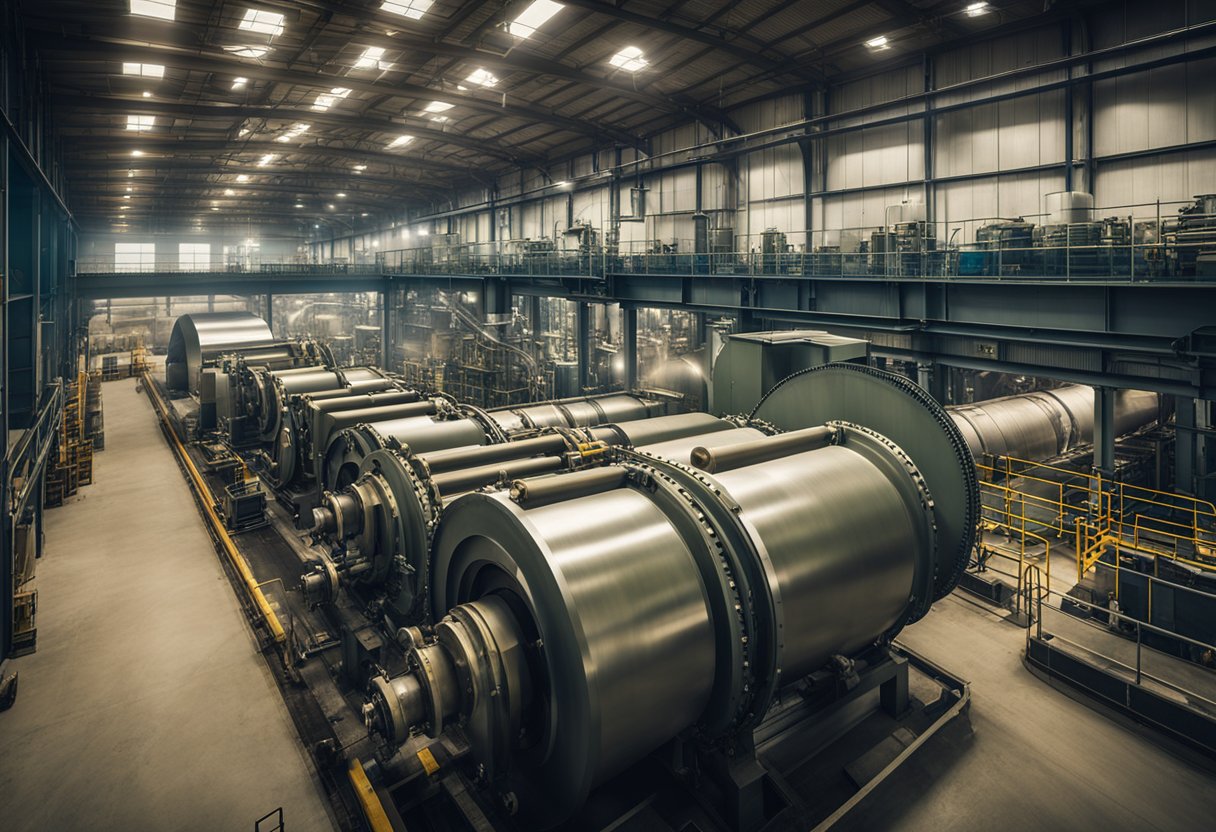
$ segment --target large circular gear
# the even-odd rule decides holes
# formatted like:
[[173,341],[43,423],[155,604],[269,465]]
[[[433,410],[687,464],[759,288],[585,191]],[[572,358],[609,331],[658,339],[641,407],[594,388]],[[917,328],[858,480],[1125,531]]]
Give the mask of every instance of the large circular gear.
[[979,492],[973,456],[953,419],[926,391],[905,377],[862,365],[837,363],[819,366],[795,373],[775,385],[752,410],[750,418],[761,419],[787,431],[816,426],[836,420],[863,425],[897,444],[919,469],[933,498],[938,544],[934,581],[934,599],[939,599],[953,591],[967,566],[974,544],[979,515]]

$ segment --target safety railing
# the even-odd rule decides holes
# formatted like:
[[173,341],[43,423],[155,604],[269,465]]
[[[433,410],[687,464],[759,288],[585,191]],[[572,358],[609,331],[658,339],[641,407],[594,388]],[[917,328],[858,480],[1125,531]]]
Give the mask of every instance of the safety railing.
[[[979,562],[980,570],[988,570],[990,559],[994,557],[1016,563],[1012,574],[999,569],[995,571],[1015,579],[1016,584],[1014,596],[1015,612],[1020,614],[1027,611],[1024,605],[1024,580],[1028,566],[1042,565],[1050,584],[1052,547],[1050,539],[1027,528],[1027,522],[1035,522],[1026,513],[1027,496],[1008,487],[988,482],[981,482],[981,517],[987,526],[995,530],[1004,530],[1007,539],[1013,543],[1013,553],[988,545],[982,538],[979,543],[981,555]],[[1041,556],[1028,553],[1028,542],[1031,547],[1039,543],[1043,549]],[[994,505],[993,496],[999,501],[999,505]]]
[[[1026,627],[1027,648],[1029,652],[1032,638],[1068,645],[1100,661],[1109,668],[1120,670],[1137,686],[1151,684],[1172,692],[1183,700],[1208,712],[1210,718],[1216,718],[1216,669],[1216,643],[1209,639],[1195,638],[1149,622],[1123,611],[1115,604],[1088,604],[1052,590],[1036,565],[1029,565],[1024,583],[1031,611]],[[1156,645],[1175,644],[1185,647],[1187,656],[1172,655],[1146,643],[1146,634],[1157,637]],[[1170,583],[1171,589],[1195,592],[1216,603],[1216,596]],[[1078,614],[1068,612],[1060,605],[1065,602],[1072,604]],[[1103,620],[1082,614],[1088,611],[1098,613]],[[1158,583],[1167,584],[1158,579],[1148,578]]]
[[55,439],[64,418],[64,386],[61,379],[57,379],[45,388],[42,404],[32,425],[25,431],[11,448],[4,462],[4,469],[7,480],[4,491],[9,497],[9,503],[5,508],[12,518],[22,517],[36,490],[42,486],[40,476],[45,468],[52,449],[56,447]]
[[145,274],[150,277],[166,274],[248,274],[259,275],[276,274],[357,275],[380,274],[384,271],[382,264],[373,258],[363,262],[332,261],[318,262],[301,258],[286,258],[275,260],[257,260],[234,262],[197,260],[184,262],[176,258],[152,256],[125,258],[117,258],[113,255],[80,257],[76,262],[76,275],[134,275]]
[[1154,557],[1162,557],[1205,570],[1216,570],[1216,505],[1199,498],[1123,482],[1050,464],[1008,457],[977,463],[981,481],[983,518],[1012,529],[1028,526],[1038,535],[1072,542],[1077,556],[1078,582],[1110,546]]

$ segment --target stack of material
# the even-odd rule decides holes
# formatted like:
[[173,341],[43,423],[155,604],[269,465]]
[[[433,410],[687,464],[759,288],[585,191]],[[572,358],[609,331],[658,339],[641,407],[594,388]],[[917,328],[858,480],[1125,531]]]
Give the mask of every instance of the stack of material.
[[88,375],[85,402],[85,437],[90,440],[94,451],[104,450],[104,425],[101,394],[102,373],[95,371]]
[[93,472],[93,440],[85,433],[85,398],[87,394],[88,378],[84,373],[80,373],[75,382],[67,387],[62,420],[58,437],[58,453],[52,456],[46,474],[44,493],[44,505],[49,508],[61,505],[67,498],[75,495],[79,486],[91,484]]

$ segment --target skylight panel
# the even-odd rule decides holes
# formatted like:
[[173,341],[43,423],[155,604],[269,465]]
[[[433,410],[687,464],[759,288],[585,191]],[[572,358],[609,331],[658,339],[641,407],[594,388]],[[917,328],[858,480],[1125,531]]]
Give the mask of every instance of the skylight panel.
[[269,153],[262,156],[257,163],[257,166],[263,167],[268,165],[278,158],[278,154]]
[[241,89],[245,87],[248,82],[247,78],[237,76],[239,77],[234,78],[232,84],[232,90]]
[[281,142],[289,142],[297,138],[309,130],[311,125],[306,123],[295,123],[288,131],[282,135],[278,136],[275,140]]
[[522,38],[528,38],[563,8],[563,4],[549,0],[535,0],[512,21],[507,26],[508,33],[514,36]]
[[451,109],[456,105],[450,103],[438,101],[432,101],[424,108],[424,112],[429,113],[441,113]]
[[609,65],[631,72],[635,72],[649,65],[649,62],[643,57],[643,53],[641,49],[635,46],[629,46],[624,48],[610,58]]
[[328,109],[340,100],[346,98],[353,91],[348,88],[337,87],[331,89],[329,93],[322,93],[317,96],[314,103],[311,108],[317,111],[324,111]]
[[132,15],[149,17],[172,21],[175,19],[176,0],[130,0],[130,11]]
[[384,71],[391,69],[393,65],[391,62],[386,62],[381,60],[386,50],[381,47],[366,47],[364,51],[354,64],[355,69],[378,68]]
[[247,9],[243,18],[237,26],[241,29],[261,33],[274,37],[282,34],[284,30],[284,14],[263,10]]
[[130,131],[146,131],[152,129],[155,125],[155,117],[148,115],[128,115],[127,120],[126,129]]
[[229,45],[223,47],[225,50],[238,56],[257,59],[262,57],[270,51],[269,47],[252,45]]
[[236,181],[241,183],[248,182],[251,178],[245,174],[241,174],[236,177]]
[[399,135],[387,144],[387,148],[391,149],[405,146],[413,141],[414,137],[410,135]]
[[160,79],[164,77],[165,68],[163,65],[139,63],[122,62],[122,70],[124,75],[155,78]]
[[466,82],[475,85],[486,87],[491,87],[495,86],[499,83],[499,79],[487,70],[483,68],[479,68],[474,71],[466,78]]
[[400,15],[410,19],[420,19],[433,4],[433,0],[384,0],[380,8],[384,11]]

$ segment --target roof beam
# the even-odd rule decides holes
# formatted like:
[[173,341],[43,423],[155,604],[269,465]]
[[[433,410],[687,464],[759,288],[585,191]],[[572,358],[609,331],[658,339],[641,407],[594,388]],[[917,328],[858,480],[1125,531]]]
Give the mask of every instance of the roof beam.
[[517,104],[501,104],[467,95],[400,82],[361,79],[356,77],[276,67],[251,61],[232,54],[211,52],[204,53],[174,45],[140,43],[109,35],[61,35],[44,32],[35,35],[41,54],[52,58],[58,54],[74,54],[77,60],[110,62],[133,61],[156,62],[187,70],[234,75],[285,84],[313,86],[323,90],[339,86],[375,95],[386,94],[414,99],[443,101],[468,110],[558,126],[579,134],[633,144],[638,138],[619,128],[572,119],[541,108]]
[[[754,38],[720,27],[718,34],[625,10],[619,6],[597,0],[562,0],[568,5],[576,6],[595,13],[677,36],[684,39],[702,43],[739,58],[745,62],[764,69],[799,78],[806,81],[818,82],[819,78],[805,72],[785,56],[771,58],[761,52],[769,46]],[[746,41],[750,46],[740,45]]]
[[55,103],[74,112],[109,112],[120,111],[124,114],[166,115],[183,118],[227,118],[243,120],[250,118],[281,119],[348,129],[356,127],[361,130],[405,131],[421,140],[440,142],[461,148],[474,150],[512,164],[537,164],[545,160],[515,152],[515,148],[507,148],[490,138],[480,139],[462,134],[450,133],[421,126],[412,121],[370,117],[361,115],[355,123],[346,113],[287,108],[266,105],[255,106],[214,103],[186,103],[112,94],[67,95],[55,94]]

